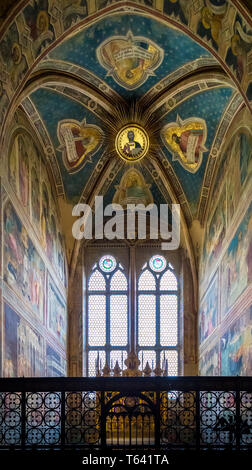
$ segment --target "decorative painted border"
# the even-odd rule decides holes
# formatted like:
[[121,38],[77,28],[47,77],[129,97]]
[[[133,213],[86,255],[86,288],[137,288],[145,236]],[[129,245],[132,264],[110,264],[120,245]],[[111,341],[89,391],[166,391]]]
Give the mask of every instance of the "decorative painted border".
[[163,92],[169,87],[176,83],[180,79],[184,78],[192,72],[196,72],[200,69],[209,67],[210,69],[214,66],[219,65],[217,60],[213,57],[205,58],[199,58],[180,67],[165,77],[156,84],[141,97],[139,101],[144,104],[148,104],[150,100],[153,100],[158,95]]

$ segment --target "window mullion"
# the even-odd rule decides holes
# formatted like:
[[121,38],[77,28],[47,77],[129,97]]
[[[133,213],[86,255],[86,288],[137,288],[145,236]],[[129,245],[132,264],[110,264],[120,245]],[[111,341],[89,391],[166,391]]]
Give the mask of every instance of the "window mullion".
[[135,246],[130,246],[130,254],[129,261],[130,259],[129,274],[129,330],[130,334],[129,341],[129,350],[135,350],[137,341],[136,332],[136,320],[137,322],[136,315],[136,255]]
[[110,294],[110,277],[108,278],[106,278],[106,341],[105,348],[106,362],[107,360],[109,367],[110,365]]
[[160,288],[160,278],[157,278],[156,281],[156,287],[157,285],[156,292],[156,363],[159,364],[160,364]]

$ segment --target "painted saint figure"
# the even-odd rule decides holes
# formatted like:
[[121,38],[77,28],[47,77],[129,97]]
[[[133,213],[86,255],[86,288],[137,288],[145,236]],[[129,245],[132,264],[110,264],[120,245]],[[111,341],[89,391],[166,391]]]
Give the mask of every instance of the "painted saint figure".
[[117,36],[110,37],[101,43],[97,49],[97,57],[99,62],[107,71],[107,76],[112,76],[115,81],[121,86],[128,90],[132,90],[137,88],[145,82],[149,76],[155,75],[154,69],[155,71],[163,61],[164,51],[156,44],[149,39],[141,36],[134,36],[130,30],[125,36]]
[[133,129],[127,132],[128,139],[128,143],[125,144],[123,151],[125,153],[128,155],[133,156],[137,155],[141,152],[142,148],[139,142],[138,142],[134,140],[135,136]]
[[205,121],[199,118],[192,117],[183,121],[178,115],[177,117],[177,121],[166,125],[163,129],[162,136],[164,143],[172,153],[172,157],[173,161],[178,160],[181,165],[188,171],[193,173],[198,170],[202,162],[202,154],[207,151],[205,144],[207,133],[206,125]]
[[201,143],[203,139],[203,129],[199,129],[191,130],[187,129],[179,135],[175,133],[172,136],[172,138],[174,145],[179,147],[178,152],[182,159],[189,163],[198,163],[199,159],[199,152],[201,148]]
[[150,185],[146,183],[141,173],[135,169],[129,170],[123,175],[119,185],[116,188],[116,192],[113,199],[113,203],[120,204],[123,208],[127,208],[127,204],[142,204],[146,206],[153,203],[153,199],[152,194],[150,190]]
[[62,151],[62,156],[65,166],[70,173],[72,173],[80,170],[87,161],[92,162],[91,158],[102,144],[103,134],[100,128],[94,125],[87,124],[85,119],[80,123],[74,120],[63,120],[58,123],[58,139],[61,144],[58,150]]

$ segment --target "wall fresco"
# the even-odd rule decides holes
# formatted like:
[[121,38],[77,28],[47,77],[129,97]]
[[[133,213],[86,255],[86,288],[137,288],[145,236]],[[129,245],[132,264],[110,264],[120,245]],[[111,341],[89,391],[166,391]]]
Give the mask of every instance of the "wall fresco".
[[66,362],[64,358],[49,345],[47,343],[46,350],[46,373],[47,377],[56,377],[65,376],[66,374]]
[[250,376],[252,373],[252,306],[249,307],[238,319],[234,321],[221,338],[221,375],[232,376]]
[[44,369],[44,362],[43,339],[41,335],[32,327],[11,307],[6,302],[4,305],[4,350],[3,373],[4,377],[12,377],[23,376],[27,377],[32,376],[43,376],[45,372]]
[[62,282],[66,285],[66,270],[64,252],[64,241],[60,233],[60,223],[55,201],[51,190],[51,186],[45,164],[36,145],[28,134],[23,133],[17,135],[14,140],[9,156],[8,163],[8,178],[11,185],[22,206],[28,214],[31,222],[48,257]]
[[45,275],[45,266],[26,230],[16,212],[10,201],[5,204],[4,211],[4,279],[9,286],[20,296],[33,311],[37,317],[43,320],[44,307],[45,299],[44,295]]
[[[65,375],[66,369],[65,351],[66,339],[66,309],[65,305],[66,293],[66,267],[64,242],[60,226],[59,214],[45,163],[36,144],[28,133],[20,131],[15,136],[12,142],[7,163],[6,174],[11,190],[4,192],[3,220],[3,289],[5,300],[3,311],[3,373],[5,377],[54,375],[59,376]],[[54,279],[54,297],[52,297],[52,290],[47,288],[47,281],[50,272]],[[50,349],[46,344],[49,337]]]
[[211,273],[215,268],[222,254],[222,248],[226,235],[227,230],[231,223],[235,214],[243,192],[251,182],[252,172],[252,137],[247,131],[243,130],[235,134],[230,141],[219,165],[215,179],[214,186],[214,191],[212,197],[212,205],[210,209],[209,221],[206,226],[201,264],[201,271]]
[[[251,346],[252,342],[251,331],[251,308],[245,311],[240,305],[247,304],[249,297],[249,287],[252,282],[252,207],[251,196],[252,166],[252,137],[247,128],[242,127],[231,137],[217,169],[212,197],[213,204],[210,210],[210,221],[205,232],[200,274],[200,283],[201,293],[207,292],[200,302],[200,326],[202,322],[203,309],[209,288],[209,279],[216,268],[220,263],[219,274],[219,285],[220,307],[219,322],[211,337],[211,342],[220,343],[219,357],[221,362],[220,375],[251,375]],[[209,347],[204,345],[204,349],[200,347],[200,373],[210,375],[213,369],[210,365],[210,352]],[[212,227],[216,228],[218,219],[220,229],[214,240]],[[215,362],[217,352],[212,352],[212,361]]]
[[52,280],[53,279],[49,279],[48,298],[48,328],[54,335],[60,343],[64,346],[66,345],[66,305],[63,299]]
[[217,343],[216,345],[212,347],[208,350],[203,352],[205,353],[204,354],[202,358],[200,358],[200,362],[199,366],[201,375],[204,376],[216,376],[220,375],[219,358],[219,346]]
[[202,263],[209,273],[211,272],[213,267],[218,259],[221,253],[223,241],[225,237],[226,231],[226,185],[224,184],[221,192],[217,201],[217,204],[212,216],[209,221],[206,228],[204,244],[203,248]]
[[218,273],[216,273],[213,280],[202,301],[200,306],[199,315],[200,322],[199,325],[199,339],[201,343],[211,334],[217,325],[218,317]]
[[245,216],[239,226],[232,240],[229,245],[226,253],[223,258],[221,270],[222,274],[222,297],[221,306],[222,318],[226,315],[229,309],[252,280],[252,202]]

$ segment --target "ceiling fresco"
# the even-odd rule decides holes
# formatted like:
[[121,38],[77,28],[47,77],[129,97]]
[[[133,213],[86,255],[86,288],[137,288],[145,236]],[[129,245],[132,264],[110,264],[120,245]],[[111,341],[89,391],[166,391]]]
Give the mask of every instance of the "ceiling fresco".
[[103,19],[80,32],[58,46],[49,55],[49,59],[54,59],[69,62],[79,66],[87,68],[119,93],[125,98],[140,97],[159,81],[178,68],[199,58],[209,58],[211,54],[185,34],[161,23],[156,20],[141,15],[117,14]]
[[[162,190],[155,181],[153,177],[144,165],[139,163],[134,165],[130,169],[124,166],[120,169],[114,179],[111,183],[104,197],[104,207],[112,202],[121,204],[123,208],[126,200],[126,203],[144,204],[147,205],[153,202],[158,205],[161,204],[170,203],[171,201],[168,195],[161,192]],[[142,180],[136,176],[134,179],[134,175],[129,174],[134,173],[135,169],[143,178]],[[120,190],[125,191],[126,195],[121,197],[120,193],[117,198],[115,197]],[[150,191],[152,199],[148,197],[148,192]],[[126,177],[125,183],[123,180],[124,176]]]
[[[239,0],[151,0],[137,1],[79,0],[63,2],[59,0],[32,0],[22,3],[22,7],[12,19],[0,39],[0,117],[4,127],[9,110],[13,110],[15,101],[23,107],[37,134],[52,167],[57,195],[72,204],[90,199],[96,181],[107,203],[111,203],[122,183],[120,199],[124,191],[140,196],[147,201],[164,202],[175,198],[182,206],[188,227],[197,216],[202,223],[215,165],[224,136],[237,110],[252,100],[252,80],[251,57],[252,32],[245,9],[239,8]],[[115,140],[119,129],[129,123],[140,126],[150,134],[150,149],[138,164],[124,162],[115,152]],[[136,169],[142,176],[134,173],[125,187],[124,174],[131,168]],[[128,142],[127,146],[140,144],[136,139]],[[168,188],[173,192],[172,198]]]
[[[179,105],[165,116],[162,123],[162,127],[169,123],[176,123],[178,116],[183,120],[189,119],[189,122],[194,126],[195,120],[200,119],[205,123],[206,133],[206,140],[204,146],[204,150],[202,153],[202,162],[198,162],[195,173],[192,173],[190,168],[184,167],[179,158],[174,159],[170,148],[165,145],[162,138],[162,148],[164,153],[172,164],[177,175],[182,185],[187,198],[191,206],[192,211],[195,215],[199,199],[200,191],[208,157],[216,131],[224,111],[229,102],[233,92],[232,88],[228,87],[224,87],[216,89],[203,91],[188,99]],[[190,133],[188,126],[184,126],[184,132]]]
[[100,146],[90,157],[84,159],[82,167],[75,173],[70,173],[64,162],[63,153],[65,153],[65,147],[59,139],[58,132],[58,127],[61,122],[69,119],[77,121],[81,125],[85,119],[88,124],[102,130],[103,123],[89,110],[82,105],[67,97],[52,90],[41,88],[31,94],[31,98],[47,129],[55,150],[63,181],[66,197],[69,200],[73,203],[77,202],[84,186],[96,164],[101,156],[103,150]]

